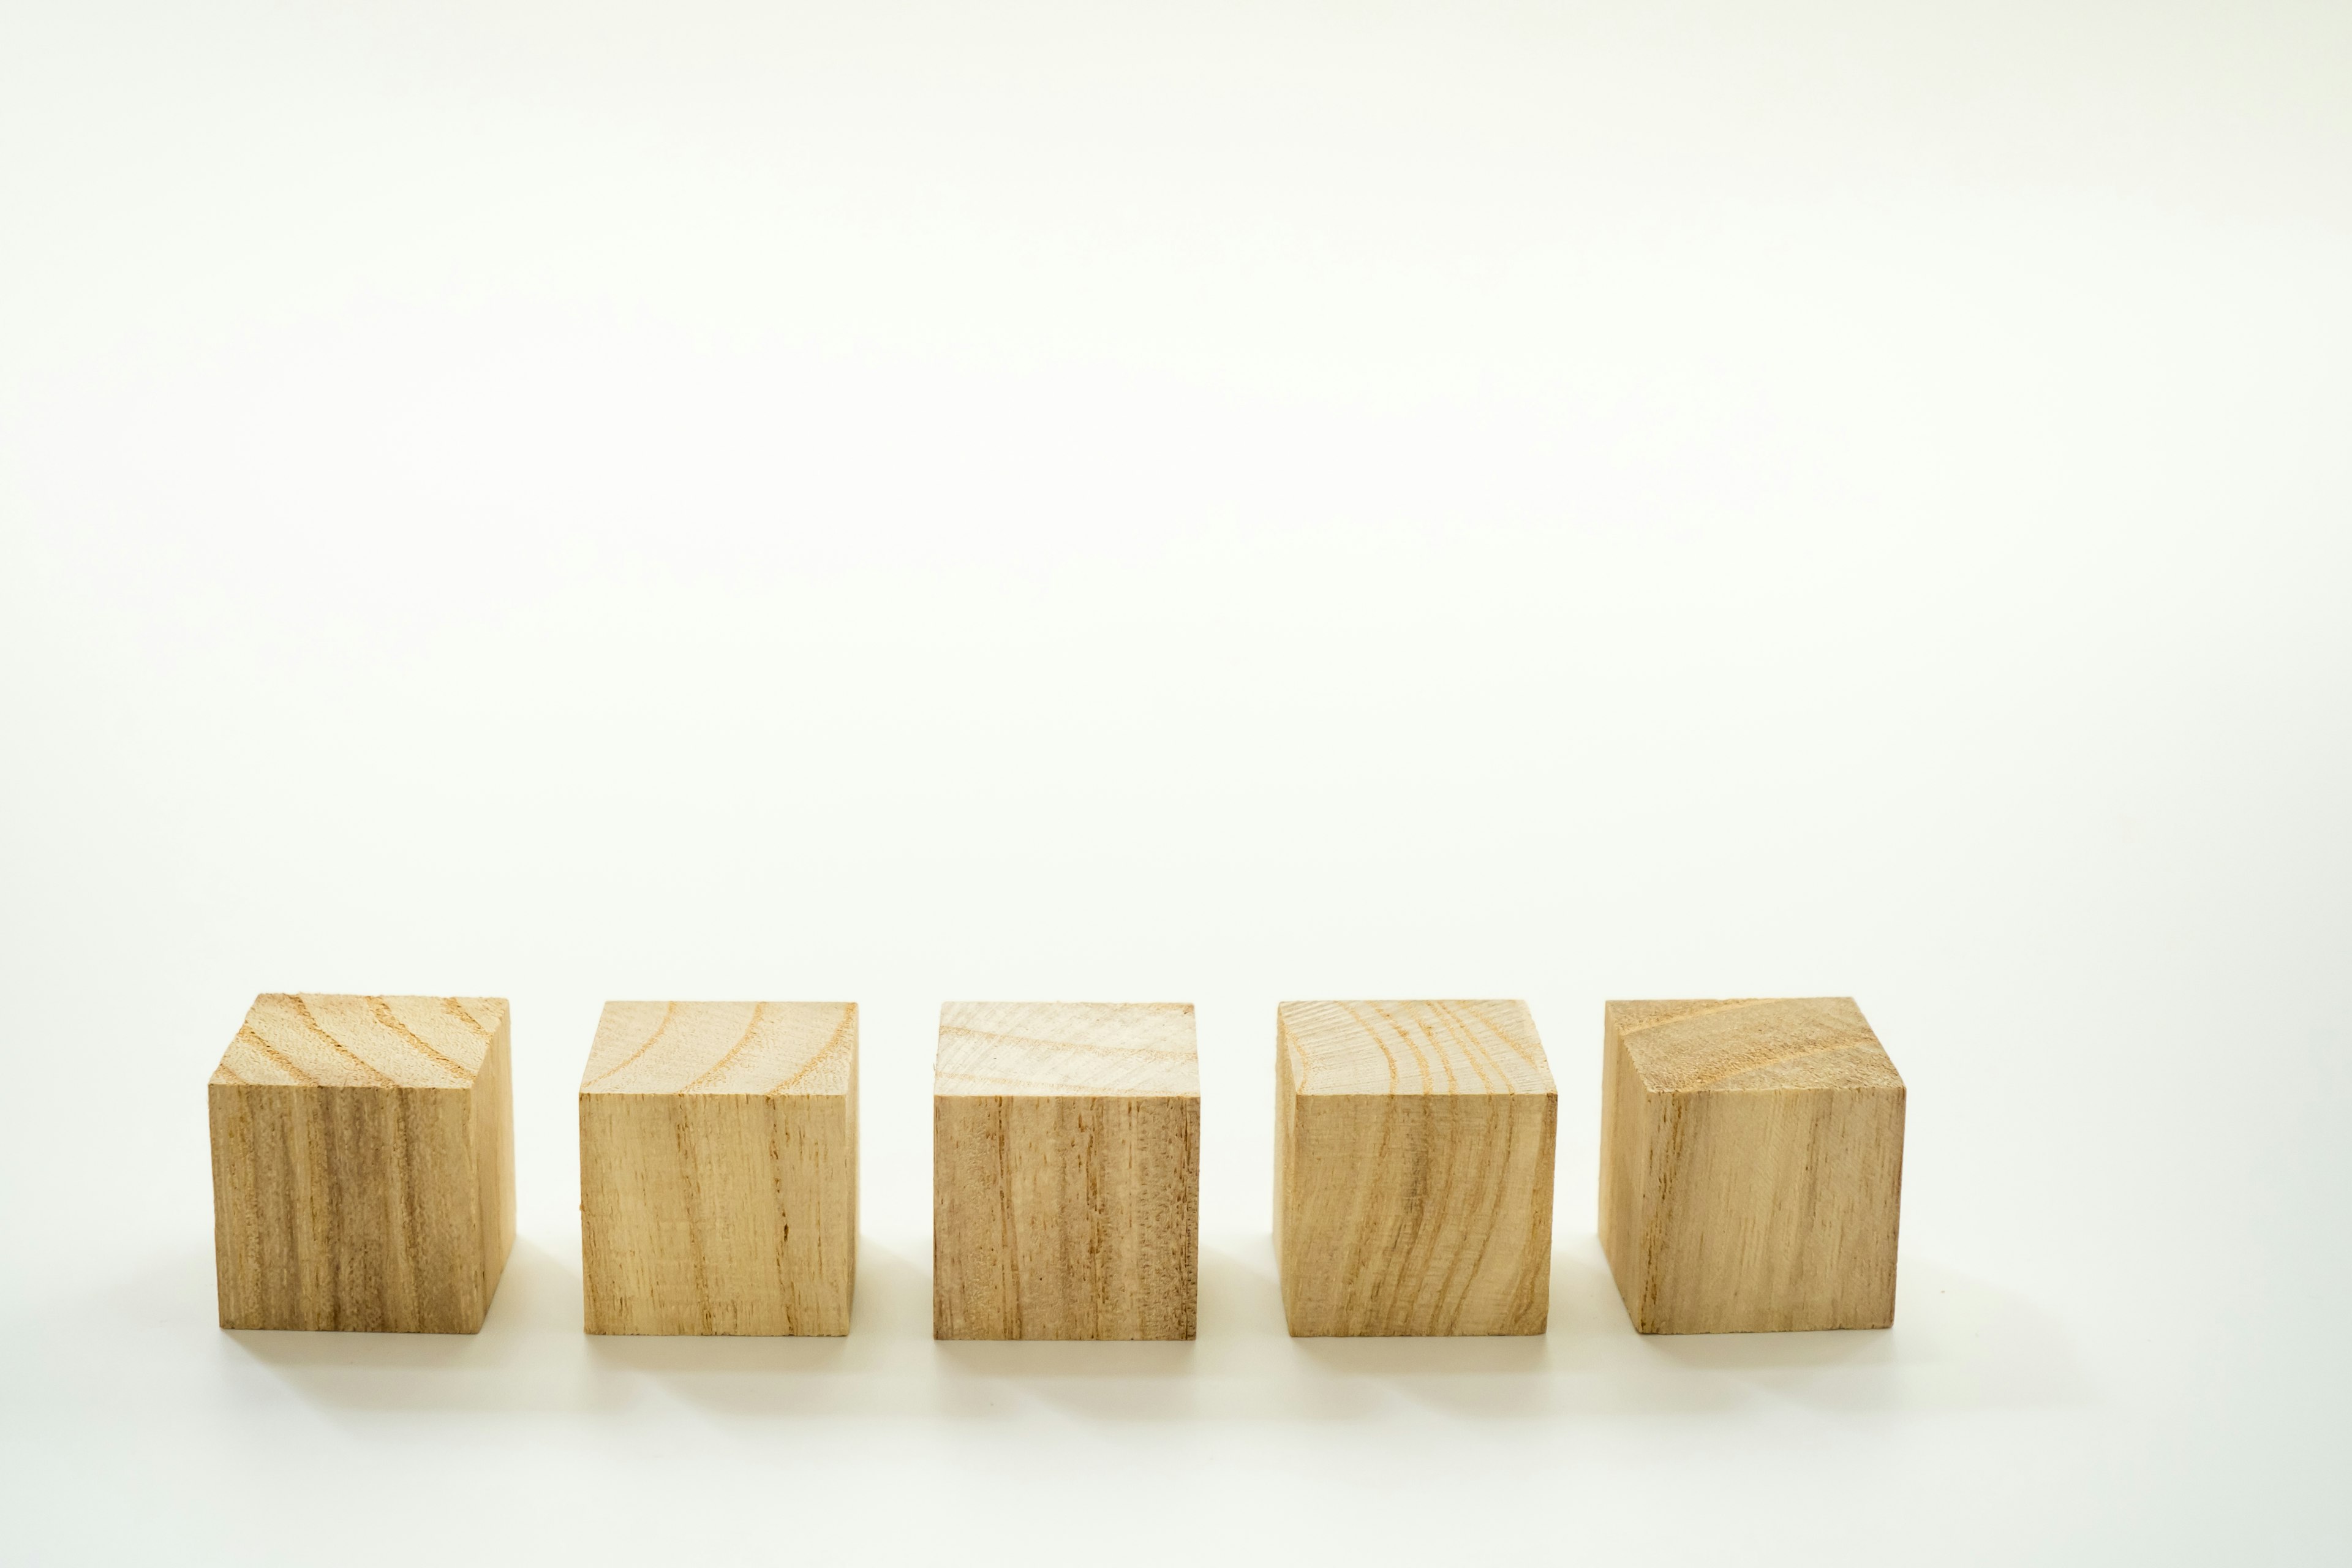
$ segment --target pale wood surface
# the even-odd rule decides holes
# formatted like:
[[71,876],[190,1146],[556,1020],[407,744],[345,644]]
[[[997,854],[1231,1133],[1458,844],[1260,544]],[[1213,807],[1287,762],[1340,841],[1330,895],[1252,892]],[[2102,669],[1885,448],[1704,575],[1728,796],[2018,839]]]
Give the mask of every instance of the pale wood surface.
[[839,1095],[850,1092],[856,1054],[856,1008],[846,1003],[607,1002],[581,1084],[582,1092],[628,1094],[774,1094]]
[[604,1334],[839,1335],[848,1333],[854,1295],[857,1206],[856,1005],[845,1003],[611,1002],[605,1006],[580,1089],[584,1314],[588,1332]]
[[1558,1095],[1531,1016],[1519,1001],[1286,1002],[1277,1010],[1275,1235],[1289,1331],[1299,1336],[1541,1334],[1548,1322]]
[[1192,1008],[1188,1005],[959,1004],[943,1006],[935,1083],[935,1334],[941,1339],[1115,1340],[1192,1338],[1197,1314],[1199,1100]]
[[304,994],[258,996],[208,1084],[214,1179],[218,1305],[223,1328],[471,1332],[479,1330],[515,1237],[509,1007],[504,999]]
[[497,999],[279,994],[258,996],[213,1077],[216,1084],[466,1089],[473,1084],[506,1017],[506,1003]]
[[1641,1331],[1672,1333],[1885,1327],[1893,1321],[1906,1089],[1899,1074],[1851,998],[1609,1003],[1605,1011],[1600,1220],[1602,1243],[1631,1318]]
[[1318,1094],[1551,1094],[1557,1090],[1528,1008],[1518,1001],[1290,1002],[1278,1008],[1278,1029],[1286,1042],[1297,1092]]
[[948,1003],[942,1009],[934,1091],[942,1094],[1018,1095],[1198,1096],[1199,1083],[1193,1007],[1186,1004],[986,1003]]

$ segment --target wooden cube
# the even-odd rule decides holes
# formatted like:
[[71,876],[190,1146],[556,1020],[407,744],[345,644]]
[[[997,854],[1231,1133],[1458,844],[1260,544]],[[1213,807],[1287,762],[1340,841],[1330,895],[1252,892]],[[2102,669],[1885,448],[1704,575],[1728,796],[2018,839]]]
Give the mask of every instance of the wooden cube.
[[1275,1231],[1285,1310],[1293,1336],[1533,1335],[1547,1330],[1558,1093],[1530,1016],[1519,1001],[1286,1002],[1277,1010]]
[[847,1003],[608,1002],[579,1089],[585,1328],[592,1334],[845,1336],[851,1327],[857,1221],[856,1005]]
[[955,1003],[942,1008],[935,1080],[935,1336],[940,1339],[1049,1340],[1191,1340],[1197,1316],[1199,1089],[1193,1009],[1190,1005],[1008,1004]]
[[509,1008],[505,999],[266,994],[257,997],[208,1084],[219,1315],[223,1328],[476,1333],[481,1326],[515,1237]]
[[1906,1086],[1855,1004],[1846,997],[1783,1000],[1615,1002],[1606,1004],[1600,1206],[1601,1237],[1621,1294],[1639,1331],[1674,1333],[1887,1327],[1893,1321]]

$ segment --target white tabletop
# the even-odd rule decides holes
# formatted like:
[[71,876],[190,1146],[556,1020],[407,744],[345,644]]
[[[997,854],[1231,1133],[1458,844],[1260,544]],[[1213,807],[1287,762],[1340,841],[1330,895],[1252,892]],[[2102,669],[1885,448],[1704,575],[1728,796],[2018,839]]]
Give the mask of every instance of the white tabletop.
[[[1161,4],[174,6],[100,2],[0,10],[0,1560],[78,1563],[2313,1562],[2340,1550],[2351,1038],[2346,1020],[2352,380],[2352,34],[2326,6],[1693,7]],[[261,991],[510,999],[521,1239],[478,1339],[226,1333],[215,1327],[204,1082]],[[1602,1003],[1611,997],[1853,996],[1909,1086],[1898,1320],[1890,1332],[1664,1340],[1631,1331],[1592,1237]],[[1534,1341],[1311,1343],[1283,1334],[1268,1234],[1275,1005],[1287,997],[1524,997],[1560,1092],[1552,1330]],[[590,1341],[580,1334],[575,1090],[604,1001],[810,996],[858,1003],[864,1232],[855,1332],[845,1342]],[[1203,1131],[1201,1338],[1192,1345],[938,1345],[929,1337],[930,1078],[940,1003],[969,995],[1194,1003]]]

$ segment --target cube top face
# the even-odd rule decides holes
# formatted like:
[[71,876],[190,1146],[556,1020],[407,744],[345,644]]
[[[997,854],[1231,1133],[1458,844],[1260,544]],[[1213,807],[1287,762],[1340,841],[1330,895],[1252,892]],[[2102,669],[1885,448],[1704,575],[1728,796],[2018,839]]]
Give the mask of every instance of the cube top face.
[[472,1087],[508,1017],[508,1002],[501,998],[338,995],[316,994],[266,994],[257,996],[211,1079],[214,1084],[390,1089],[465,1089]]
[[935,1071],[936,1096],[1194,1097],[1200,1092],[1193,1006],[1186,1004],[1003,1003],[968,1002],[943,1005]]
[[1858,1007],[1850,997],[1607,1003],[1606,1024],[1609,1035],[1622,1042],[1629,1060],[1650,1092],[1738,1092],[1902,1088],[1903,1080]]
[[845,1095],[853,1082],[857,1010],[855,1003],[613,1001],[605,1005],[579,1091],[583,1094],[685,1095]]
[[1554,1094],[1557,1089],[1529,1011],[1517,1000],[1421,1001],[1281,1003],[1277,1014],[1278,1042],[1289,1067],[1291,1092],[1302,1095],[1434,1095]]

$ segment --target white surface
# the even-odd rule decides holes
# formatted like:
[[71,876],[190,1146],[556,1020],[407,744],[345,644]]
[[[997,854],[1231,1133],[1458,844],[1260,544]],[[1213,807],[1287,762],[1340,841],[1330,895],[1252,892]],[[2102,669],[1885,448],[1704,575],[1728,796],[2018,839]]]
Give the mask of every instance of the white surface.
[[[2352,13],[2340,6],[1615,6],[1302,5],[66,6],[0,6],[0,910],[9,1127],[0,1150],[0,1558],[66,1563],[1457,1561],[1906,1563],[2312,1561],[2343,1550],[2347,1342],[2347,525],[2352,513]],[[203,1081],[255,991],[288,987],[508,994],[514,1003],[522,1241],[478,1341],[225,1334],[214,1328]],[[1887,1333],[1646,1342],[1629,1331],[1591,1238],[1600,1003],[1610,995],[1854,994],[1912,1087],[1899,1324]],[[1280,1333],[1266,1231],[1273,1005],[1284,996],[1526,995],[1564,1089],[1553,1331],[1535,1342],[1293,1343]],[[593,1342],[579,1335],[572,1089],[604,998],[763,996],[862,1001],[866,1234],[856,1332],[845,1342]],[[1194,1347],[936,1346],[927,1338],[929,1064],[938,1001],[963,995],[1194,1000],[1204,1088],[1202,1336]]]

